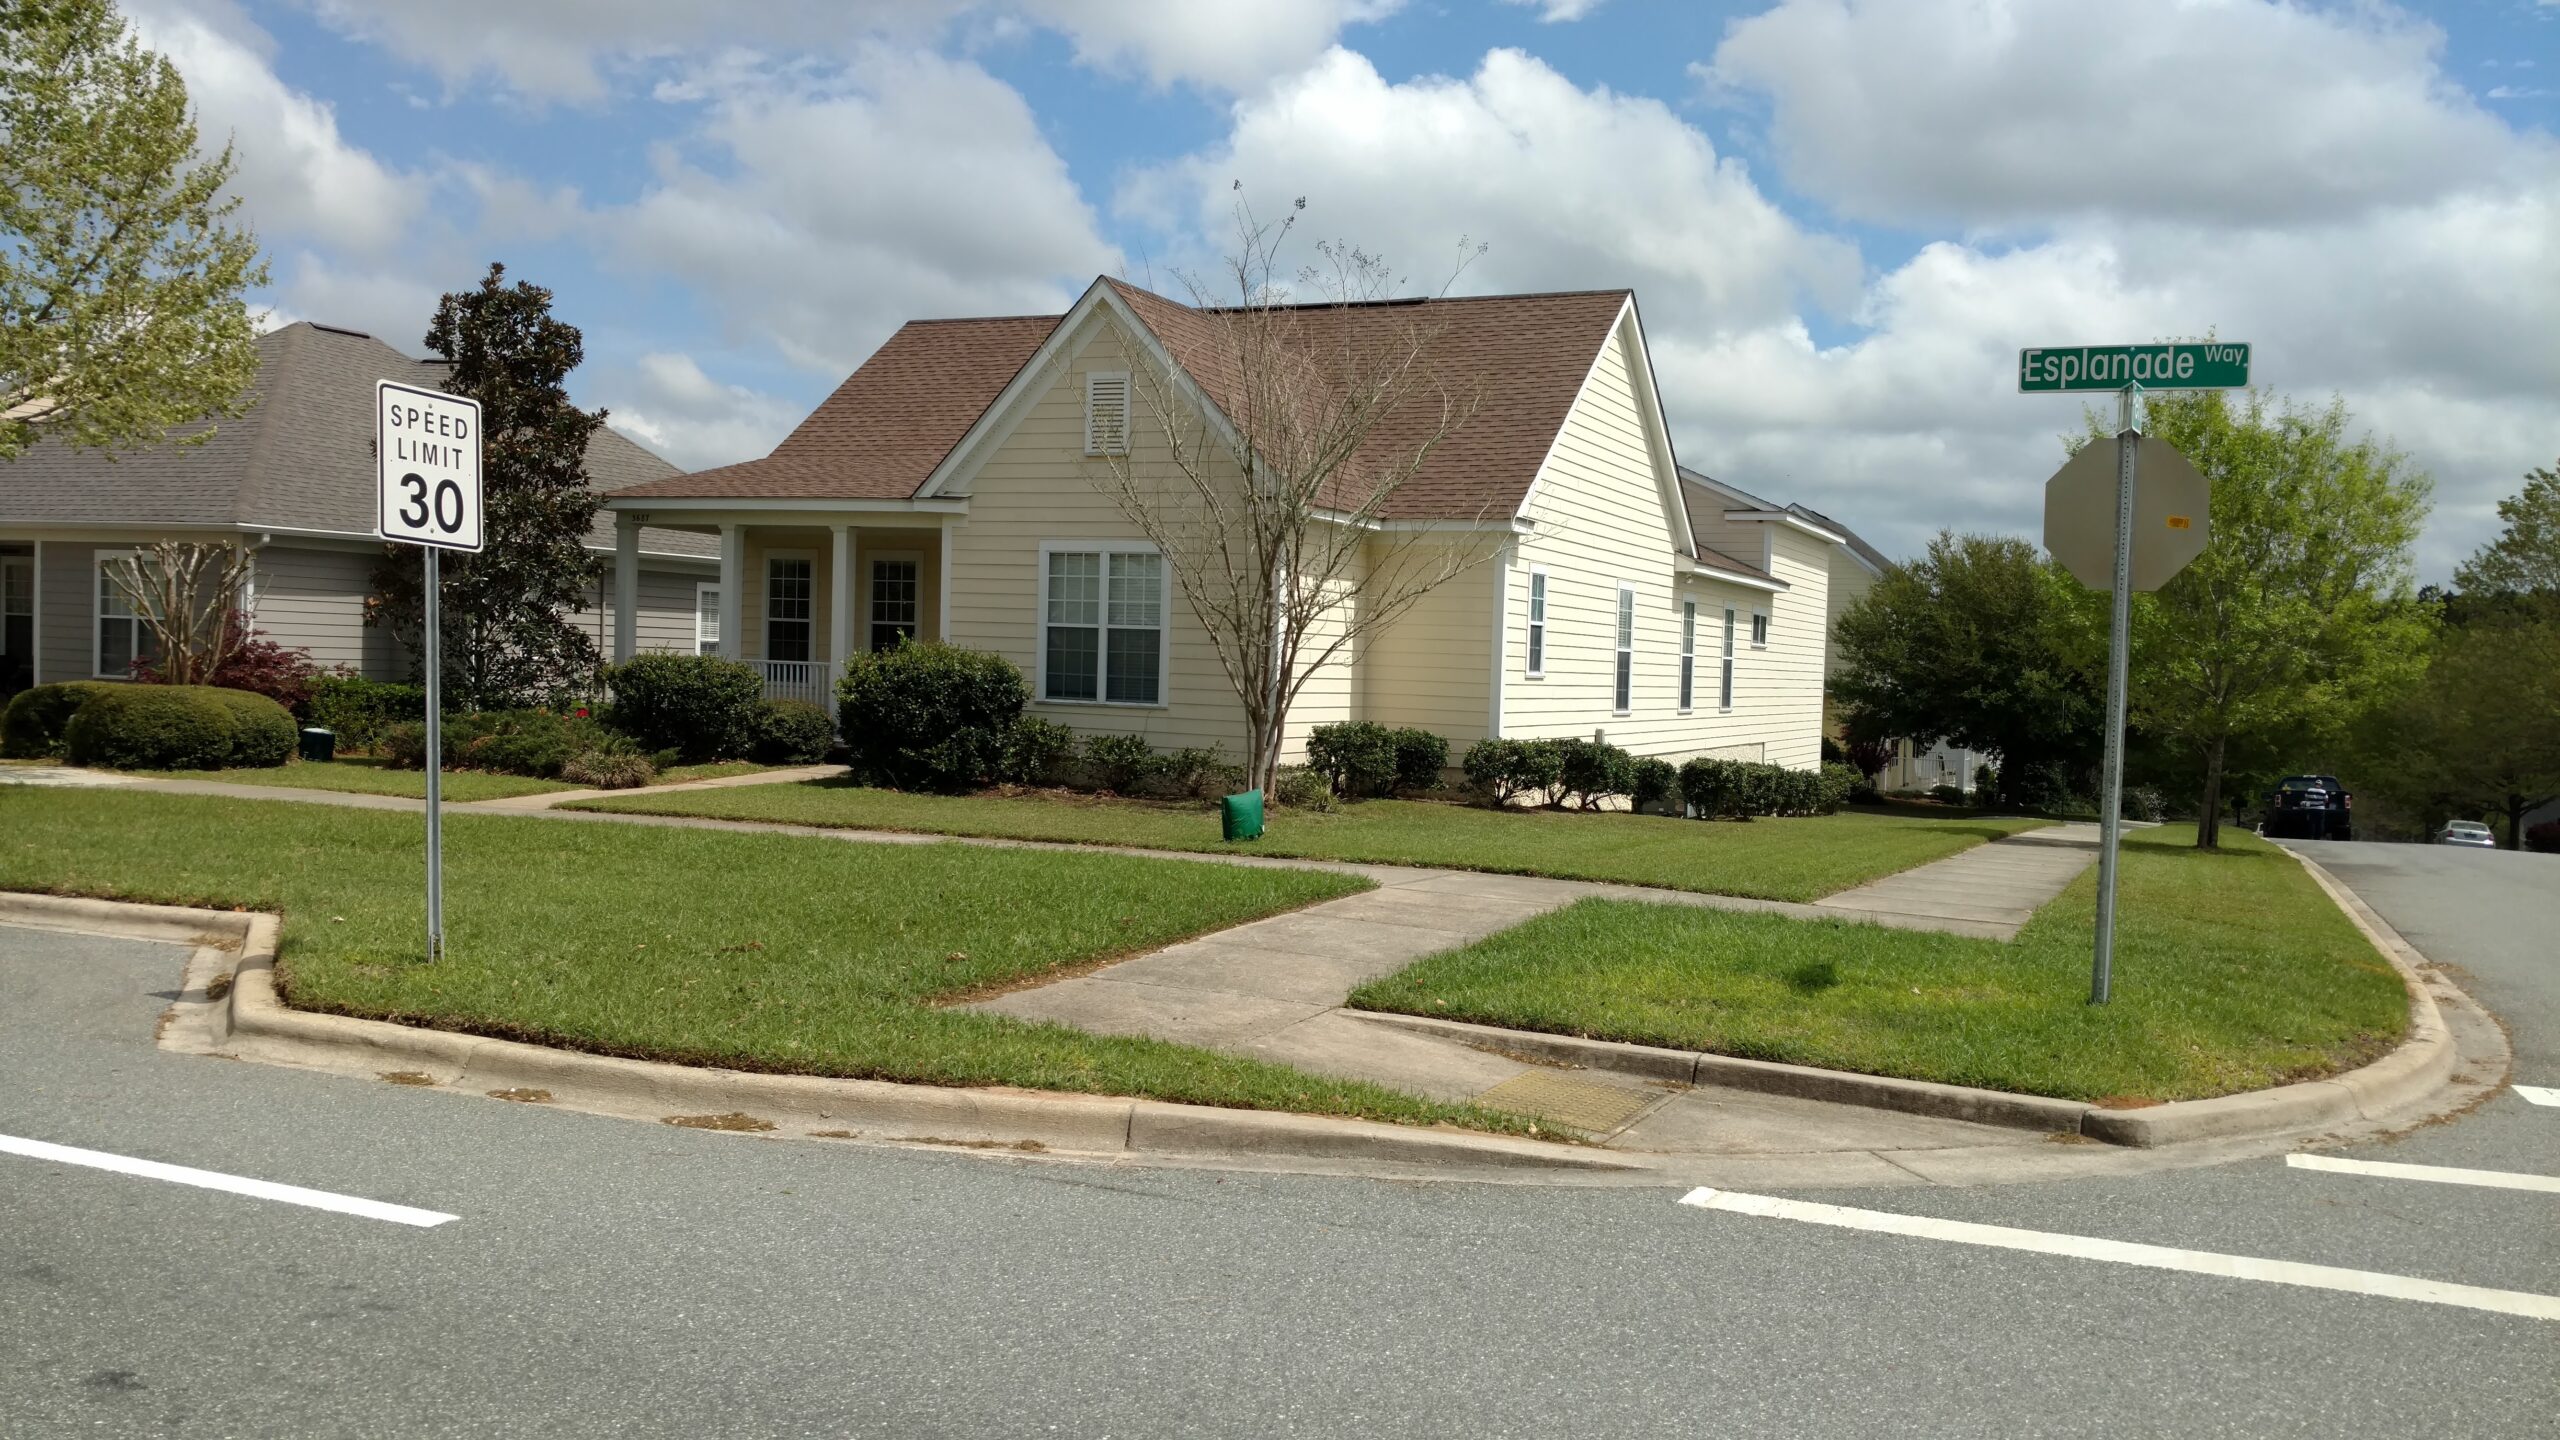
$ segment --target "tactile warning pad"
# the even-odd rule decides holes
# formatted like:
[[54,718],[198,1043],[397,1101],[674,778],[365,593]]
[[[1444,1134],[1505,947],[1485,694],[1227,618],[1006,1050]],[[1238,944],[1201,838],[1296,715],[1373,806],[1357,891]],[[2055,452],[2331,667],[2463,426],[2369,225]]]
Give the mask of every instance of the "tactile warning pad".
[[1480,1105],[1549,1120],[1594,1134],[1613,1132],[1633,1120],[1654,1097],[1649,1094],[1556,1071],[1532,1070],[1488,1089],[1475,1098]]

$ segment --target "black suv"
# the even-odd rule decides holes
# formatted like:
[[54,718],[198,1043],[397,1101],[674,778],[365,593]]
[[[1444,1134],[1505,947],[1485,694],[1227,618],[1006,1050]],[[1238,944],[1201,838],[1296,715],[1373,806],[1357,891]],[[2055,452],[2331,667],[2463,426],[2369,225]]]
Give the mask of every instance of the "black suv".
[[2285,777],[2269,796],[2262,831],[2265,836],[2344,840],[2352,839],[2351,796],[2335,776],[2305,775]]

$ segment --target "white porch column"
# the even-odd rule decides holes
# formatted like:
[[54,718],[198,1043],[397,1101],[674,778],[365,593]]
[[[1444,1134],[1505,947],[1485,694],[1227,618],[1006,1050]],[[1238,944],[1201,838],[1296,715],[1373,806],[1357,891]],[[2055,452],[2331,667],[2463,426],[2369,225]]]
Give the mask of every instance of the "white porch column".
[[940,518],[937,608],[936,612],[937,638],[948,644],[952,633],[950,613],[956,516],[944,515]]
[[841,676],[847,659],[856,651],[853,635],[855,585],[853,527],[847,523],[831,526],[832,538],[830,605],[830,675],[827,690],[832,698],[834,678]]
[[729,659],[740,659],[743,654],[743,591],[745,584],[745,547],[743,527],[733,522],[720,526],[719,619],[719,655]]
[[640,524],[637,517],[628,513],[617,513],[613,605],[613,641],[611,657],[617,664],[632,659],[636,648]]

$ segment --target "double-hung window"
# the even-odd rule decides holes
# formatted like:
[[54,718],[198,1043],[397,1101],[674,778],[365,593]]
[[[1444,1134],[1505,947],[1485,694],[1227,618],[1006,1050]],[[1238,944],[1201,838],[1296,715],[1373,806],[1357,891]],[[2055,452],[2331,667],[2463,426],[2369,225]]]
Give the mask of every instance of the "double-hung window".
[[1546,633],[1547,575],[1546,571],[1533,569],[1529,574],[1526,676],[1533,679],[1543,677]]
[[1616,609],[1614,711],[1622,715],[1631,712],[1635,608],[1635,591],[1632,585],[1621,584],[1618,589]]
[[767,564],[767,599],[764,658],[769,661],[806,663],[812,659],[814,619],[814,562],[807,557],[769,556]]
[[137,560],[138,551],[99,553],[96,557],[97,600],[94,648],[95,674],[102,678],[129,679],[134,661],[157,662],[158,639],[134,610],[126,593],[113,581],[110,568],[115,562]]
[[918,633],[920,561],[914,557],[874,557],[870,567],[870,599],[868,649],[875,651],[889,650]]
[[1756,611],[1752,614],[1750,628],[1750,644],[1754,649],[1765,648],[1768,643],[1770,627],[1770,617],[1766,612]]
[[696,653],[700,655],[717,655],[720,650],[720,587],[715,583],[696,583],[695,632]]
[[1678,708],[1684,714],[1693,708],[1696,648],[1697,602],[1693,599],[1684,599],[1682,605],[1681,640],[1679,675]]
[[1163,704],[1166,646],[1165,561],[1151,546],[1064,546],[1043,551],[1042,700],[1139,705]]
[[1737,613],[1734,607],[1727,605],[1723,611],[1722,641],[1721,645],[1719,703],[1720,709],[1730,710],[1734,702],[1734,683]]

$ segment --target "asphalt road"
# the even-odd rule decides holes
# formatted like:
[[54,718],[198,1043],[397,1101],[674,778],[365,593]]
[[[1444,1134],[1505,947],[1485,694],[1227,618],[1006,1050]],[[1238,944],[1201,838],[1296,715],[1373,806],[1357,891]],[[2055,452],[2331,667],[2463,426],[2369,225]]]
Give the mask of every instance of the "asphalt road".
[[[1141,1169],[696,1133],[158,1051],[150,1033],[183,960],[176,948],[0,928],[0,1133],[435,1209],[460,1218],[430,1230],[0,1153],[0,1433],[248,1435],[1456,1435],[1777,1434],[2550,1435],[2560,1408],[2560,1321],[1703,1211],[1662,1190],[1568,1190]],[[2296,1170],[2269,1160],[2124,1178],[1986,1188],[1808,1192],[1818,1202],[2560,1295],[2560,1196]],[[2521,1081],[2560,1085],[2557,864],[2538,858],[2337,845],[2316,851],[2436,958],[2454,961],[2515,1028]],[[2560,1173],[2560,1113],[2505,1094],[2464,1118],[2351,1157]]]

